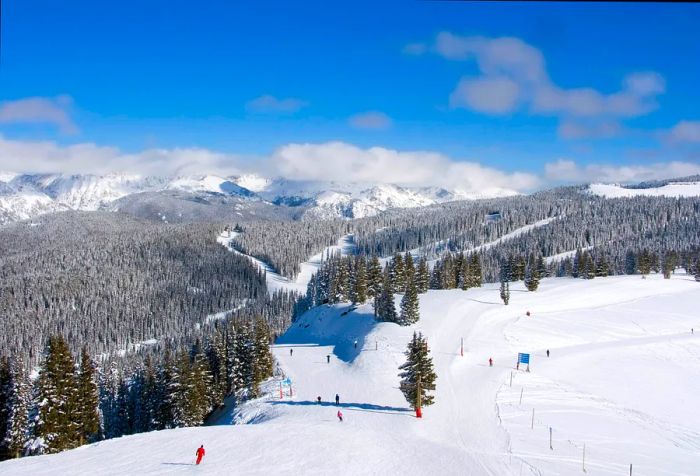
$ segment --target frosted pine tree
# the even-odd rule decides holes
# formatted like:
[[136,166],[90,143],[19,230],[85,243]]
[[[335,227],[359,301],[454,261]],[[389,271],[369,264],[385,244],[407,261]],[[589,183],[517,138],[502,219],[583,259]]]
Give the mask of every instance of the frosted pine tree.
[[527,264],[525,278],[524,283],[528,291],[537,291],[539,284],[539,272],[536,265],[534,258],[531,258]]
[[271,339],[269,327],[263,318],[258,318],[255,323],[254,338],[253,376],[251,389],[254,396],[260,396],[260,384],[273,375],[273,358],[270,349],[270,343]]
[[500,286],[500,296],[504,303],[504,305],[508,305],[509,304],[510,294],[509,287],[509,283],[505,281],[501,281]]
[[390,264],[390,274],[392,286],[394,292],[399,293],[404,293],[406,284],[405,279],[404,261],[401,254],[397,253],[394,256]]
[[368,292],[368,286],[366,270],[366,264],[364,258],[358,257],[356,261],[354,283],[353,297],[352,299],[353,303],[363,303],[367,300]]
[[369,298],[375,298],[381,292],[382,282],[382,276],[383,272],[382,267],[377,256],[373,255],[367,264],[367,293]]
[[427,292],[429,288],[430,280],[430,275],[428,266],[425,257],[422,257],[419,261],[416,271],[416,284],[417,292],[420,294]]
[[433,365],[426,342],[421,333],[414,332],[412,340],[409,343],[406,351],[407,361],[398,368],[402,371],[399,375],[401,377],[400,388],[406,399],[413,409],[424,406],[428,406],[434,403],[434,397],[429,393],[435,390],[437,377],[434,371]]
[[0,460],[10,458],[17,458],[22,455],[29,436],[29,411],[31,403],[31,397],[30,386],[23,369],[23,364],[18,360],[8,360],[0,364]]
[[78,409],[77,398],[77,389],[73,357],[63,337],[59,336],[52,336],[49,341],[46,352],[46,357],[39,373],[38,388],[38,394],[39,418],[36,425],[36,435],[44,440],[47,452],[54,453],[76,447],[79,443],[79,435],[77,425],[73,418],[74,412]]
[[405,293],[401,302],[401,310],[399,320],[399,324],[406,326],[417,322],[420,318],[419,311],[419,300],[417,290],[414,281],[410,280],[407,284]]
[[78,425],[79,442],[81,445],[87,442],[92,442],[99,438],[100,428],[100,423],[98,411],[99,403],[99,398],[98,389],[96,381],[96,367],[94,363],[87,352],[87,348],[83,347],[81,354],[80,368],[77,377],[77,389],[78,391],[77,400],[78,407],[74,417]]

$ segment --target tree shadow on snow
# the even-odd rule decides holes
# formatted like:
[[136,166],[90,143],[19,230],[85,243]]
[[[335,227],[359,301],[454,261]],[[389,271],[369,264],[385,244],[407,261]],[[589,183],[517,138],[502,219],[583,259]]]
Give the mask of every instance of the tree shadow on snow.
[[314,406],[340,408],[352,411],[364,411],[382,413],[391,413],[405,415],[410,415],[411,410],[407,408],[387,406],[364,403],[341,403],[337,405],[333,402],[323,401],[319,403],[316,401],[293,401],[272,401],[271,404],[276,405],[303,406]]
[[278,337],[274,344],[278,347],[311,347],[326,346],[333,347],[332,354],[345,363],[351,363],[364,351],[375,350],[375,342],[366,343],[366,337],[379,322],[375,319],[373,314],[356,308],[352,306],[345,308],[341,306],[331,307],[323,305],[310,310],[299,319],[293,323],[286,333]]

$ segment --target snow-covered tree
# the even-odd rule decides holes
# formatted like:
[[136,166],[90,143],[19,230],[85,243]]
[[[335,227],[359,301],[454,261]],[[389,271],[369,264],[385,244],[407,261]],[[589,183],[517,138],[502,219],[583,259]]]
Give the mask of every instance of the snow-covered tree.
[[39,373],[38,388],[39,419],[36,424],[36,434],[45,441],[47,451],[53,453],[76,447],[80,441],[79,426],[74,417],[75,413],[79,407],[77,399],[78,393],[73,357],[65,340],[59,334],[50,338],[46,352],[46,356]]
[[501,281],[500,286],[500,296],[505,305],[509,305],[510,294],[509,287],[509,283],[505,281]]
[[399,323],[402,325],[410,325],[415,323],[420,319],[419,308],[419,299],[416,286],[414,280],[411,280],[407,283],[405,292],[401,302],[401,309],[399,319]]
[[89,355],[86,347],[82,347],[80,365],[77,377],[77,402],[78,406],[77,410],[73,416],[78,426],[79,441],[81,445],[87,442],[91,442],[99,438],[100,428],[100,424],[98,411],[99,403],[99,397],[96,379],[96,372],[95,365]]
[[408,360],[398,368],[402,371],[399,375],[401,377],[400,388],[406,399],[413,409],[434,404],[434,396],[429,393],[435,390],[437,377],[433,368],[432,358],[430,356],[426,341],[421,333],[414,332],[412,340],[409,343],[405,354]]

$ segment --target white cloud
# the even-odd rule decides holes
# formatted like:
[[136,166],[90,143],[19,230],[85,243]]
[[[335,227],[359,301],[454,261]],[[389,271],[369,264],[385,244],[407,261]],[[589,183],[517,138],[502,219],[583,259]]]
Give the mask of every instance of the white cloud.
[[626,165],[622,166],[606,164],[588,164],[582,166],[571,160],[562,159],[555,162],[547,163],[545,167],[545,178],[552,182],[584,183],[595,182],[630,183],[651,180],[671,178],[700,174],[700,164],[679,161],[663,162],[641,165]]
[[687,143],[692,143],[696,142],[700,143],[700,121],[681,121],[672,128],[669,133],[669,137],[673,142],[680,143],[686,142]]
[[35,142],[8,140],[0,136],[0,170],[4,172],[31,173],[51,173],[102,174],[112,172],[127,172],[148,175],[180,175],[210,173],[215,173],[227,175],[240,173],[239,164],[243,162],[241,157],[198,148],[149,149],[136,153],[123,153],[117,148],[100,146],[90,143],[83,143],[67,146],[62,146],[50,141]]
[[246,103],[246,111],[258,113],[293,113],[298,111],[309,104],[302,100],[295,98],[287,98],[279,99],[271,95],[263,95]]
[[386,129],[392,126],[392,121],[390,117],[384,113],[379,111],[369,111],[352,116],[349,120],[350,124],[356,128],[365,129]]
[[520,88],[518,83],[507,78],[499,77],[483,77],[481,78],[471,79],[463,78],[450,96],[449,103],[452,108],[462,107],[486,113],[495,114],[506,114],[512,112],[517,108],[520,92]]
[[526,191],[536,188],[539,184],[539,178],[529,173],[507,173],[473,162],[456,161],[444,155],[427,151],[399,151],[382,147],[360,148],[340,141],[320,144],[291,144],[281,147],[275,151],[270,159],[270,165],[280,175],[290,179],[372,183],[379,182],[418,186],[438,186],[453,189],[458,189],[468,193],[487,193],[502,189]]
[[630,73],[623,78],[621,87],[617,92],[604,93],[589,87],[563,88],[556,85],[549,76],[543,55],[541,51],[519,39],[511,37],[491,38],[476,36],[461,36],[446,32],[440,32],[430,50],[446,59],[458,61],[475,61],[480,73],[477,77],[463,77],[450,96],[450,105],[495,115],[509,114],[521,108],[532,114],[554,116],[563,120],[581,118],[609,123],[616,119],[638,117],[649,113],[658,107],[656,98],[665,91],[665,80],[659,73],[647,71]]
[[57,126],[63,133],[72,134],[78,132],[78,129],[68,114],[67,109],[72,105],[72,99],[68,96],[61,96],[54,98],[32,97],[0,103],[0,123],[38,123],[51,124]]

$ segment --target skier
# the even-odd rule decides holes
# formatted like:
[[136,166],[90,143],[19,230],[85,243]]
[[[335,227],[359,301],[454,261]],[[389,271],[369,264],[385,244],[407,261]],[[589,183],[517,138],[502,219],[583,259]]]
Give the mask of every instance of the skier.
[[356,350],[358,343],[358,342],[356,339],[354,342],[354,347]]
[[489,358],[489,366],[492,367],[493,365],[493,359],[491,358]]
[[340,410],[337,412],[337,416],[339,420],[339,422],[342,422],[343,420],[343,415],[341,411]]
[[197,450],[196,453],[197,460],[196,458],[196,465],[199,465],[205,455],[205,450],[202,444]]
[[336,394],[335,399],[336,405],[339,405],[339,394]]
[[321,396],[318,396],[317,399],[317,403],[320,404],[321,404]]
[[290,348],[290,358],[293,354],[293,348]]
[[550,355],[550,352],[548,348],[546,352],[547,357],[551,356]]
[[327,363],[330,363],[330,356],[328,353],[327,358]]

